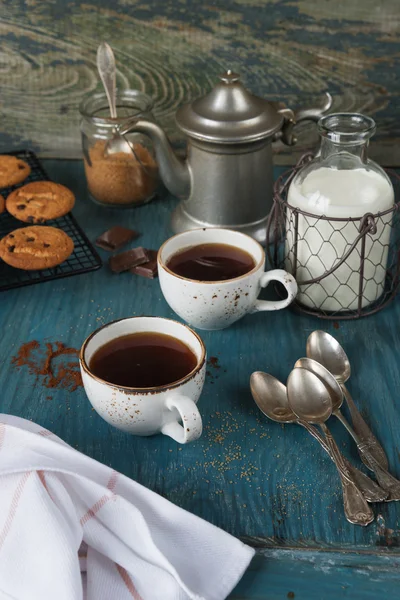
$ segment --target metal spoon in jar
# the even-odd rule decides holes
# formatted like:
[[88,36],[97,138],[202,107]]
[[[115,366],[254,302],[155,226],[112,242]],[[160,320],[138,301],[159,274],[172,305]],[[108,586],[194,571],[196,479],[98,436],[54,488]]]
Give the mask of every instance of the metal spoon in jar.
[[[364,420],[357,408],[350,394],[344,384],[349,379],[351,372],[350,364],[347,355],[342,347],[333,336],[323,331],[314,331],[309,337],[307,341],[307,348],[306,353],[308,357],[315,360],[326,368],[336,379],[341,387],[350,412],[354,431],[355,431],[359,438],[363,448],[368,450],[383,469],[388,470],[388,461],[385,453],[382,447]],[[370,468],[369,462],[364,453],[360,449],[360,456],[365,465]]]
[[387,491],[387,501],[400,500],[400,481],[395,478],[385,469],[383,469],[370,452],[368,447],[364,447],[359,437],[350,426],[340,410],[343,402],[343,394],[340,386],[333,375],[322,365],[316,361],[308,358],[301,358],[295,363],[295,368],[304,368],[314,373],[322,381],[329,391],[332,402],[332,414],[336,416],[348,431],[356,443],[360,454],[366,458],[369,464],[369,468],[374,472],[381,487]]
[[[111,119],[117,119],[116,100],[116,67],[114,54],[112,49],[106,42],[102,42],[99,46],[97,52],[97,67],[107,98],[110,110]],[[117,153],[122,153],[131,154],[132,150],[130,145],[124,137],[115,129],[112,139],[107,142],[104,153],[105,155],[109,155]]]
[[350,523],[367,526],[374,518],[373,512],[359,489],[352,480],[344,462],[343,458],[325,422],[330,418],[332,411],[332,403],[329,391],[320,378],[310,371],[299,367],[294,369],[289,376],[287,386],[289,405],[298,418],[313,424],[318,424],[323,432],[331,454],[338,468],[342,485],[345,516]]
[[[278,380],[274,377],[264,372],[259,371],[252,373],[250,380],[250,386],[252,395],[259,409],[265,416],[274,421],[280,423],[296,423],[304,427],[321,445],[333,461],[333,459],[328,447],[323,437],[315,427],[297,417],[289,406],[286,387]],[[380,488],[373,480],[360,471],[344,458],[345,465],[356,485],[363,494],[367,501],[372,502],[379,502],[387,497],[387,493]]]

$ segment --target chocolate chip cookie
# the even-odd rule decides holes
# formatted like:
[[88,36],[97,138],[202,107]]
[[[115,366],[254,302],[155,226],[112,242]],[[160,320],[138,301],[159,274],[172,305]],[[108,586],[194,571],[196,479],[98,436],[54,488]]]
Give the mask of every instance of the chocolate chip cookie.
[[69,257],[74,249],[74,244],[71,238],[62,230],[48,226],[30,226],[17,229],[5,236],[0,242],[0,257],[8,264],[13,267],[24,270],[39,270],[57,266]]
[[6,204],[7,211],[19,220],[29,223],[34,223],[39,224],[65,215],[73,208],[75,201],[75,195],[66,187],[56,183],[48,181],[38,181],[29,183],[15,190],[7,197]]
[[0,215],[3,211],[4,213],[5,207],[5,201],[3,197],[3,196],[0,195]]
[[15,156],[5,155],[0,155],[0,188],[12,186],[24,181],[31,171],[30,166],[24,161]]

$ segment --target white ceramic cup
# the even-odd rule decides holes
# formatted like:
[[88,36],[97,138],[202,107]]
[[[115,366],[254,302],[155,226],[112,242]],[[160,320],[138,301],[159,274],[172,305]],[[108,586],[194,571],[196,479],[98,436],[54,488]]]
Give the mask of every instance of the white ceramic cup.
[[[80,366],[84,387],[89,400],[96,411],[106,421],[117,428],[135,435],[148,436],[161,432],[182,444],[198,439],[202,432],[202,420],[196,405],[203,387],[206,368],[206,349],[200,337],[185,325],[172,320],[156,317],[133,317],[112,322],[98,329],[85,340],[80,352]],[[150,388],[132,388],[120,386],[105,381],[94,375],[90,369],[90,361],[96,351],[111,340],[138,332],[155,332],[172,336],[187,345],[194,353],[197,359],[197,364],[194,370],[180,380],[167,385]]]
[[[265,271],[265,253],[261,245],[248,235],[227,229],[206,228],[183,232],[167,240],[161,247],[158,253],[158,270],[160,283],[163,294],[170,307],[186,322],[199,329],[214,330],[226,328],[248,313],[279,310],[288,306],[295,298],[298,290],[296,282],[292,275],[281,269]],[[205,243],[220,243],[237,247],[249,253],[255,261],[255,267],[248,273],[230,280],[213,282],[199,281],[182,277],[170,270],[167,265],[172,256],[186,248]],[[278,281],[284,285],[288,294],[287,299],[274,301],[258,300],[261,288],[265,288],[272,281]]]

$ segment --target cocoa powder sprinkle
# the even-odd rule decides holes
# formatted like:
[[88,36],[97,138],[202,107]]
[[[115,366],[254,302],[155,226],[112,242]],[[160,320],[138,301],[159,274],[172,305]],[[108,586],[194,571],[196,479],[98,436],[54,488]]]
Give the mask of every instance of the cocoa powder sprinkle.
[[220,366],[218,357],[214,356],[211,356],[207,362],[208,366],[209,366],[215,369],[220,369]]
[[61,342],[46,343],[44,347],[38,341],[34,340],[24,344],[19,348],[18,352],[12,359],[12,365],[17,368],[27,367],[30,373],[42,379],[42,384],[48,389],[61,388],[66,389],[70,391],[74,391],[83,385],[78,360],[79,350],[65,346],[65,344]]

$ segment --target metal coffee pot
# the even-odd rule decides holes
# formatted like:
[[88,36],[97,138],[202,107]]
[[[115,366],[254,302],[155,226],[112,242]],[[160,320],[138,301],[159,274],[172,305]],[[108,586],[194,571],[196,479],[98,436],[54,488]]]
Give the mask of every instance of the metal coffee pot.
[[267,219],[273,202],[273,175],[272,142],[279,139],[289,146],[296,142],[293,132],[294,125],[305,119],[316,121],[332,106],[329,93],[322,109],[308,109],[294,112],[280,103],[273,103],[253,95],[242,85],[238,74],[228,71],[220,77],[220,81],[207,95],[179,108],[176,114],[177,125],[188,137],[187,156],[184,160],[175,154],[163,130],[154,122],[141,118],[132,118],[120,126],[119,130],[122,135],[133,131],[147,134],[153,142],[162,180],[170,192],[183,200],[173,213],[171,223],[173,231],[177,233],[191,229],[205,227],[224,227],[247,233],[264,244]]

